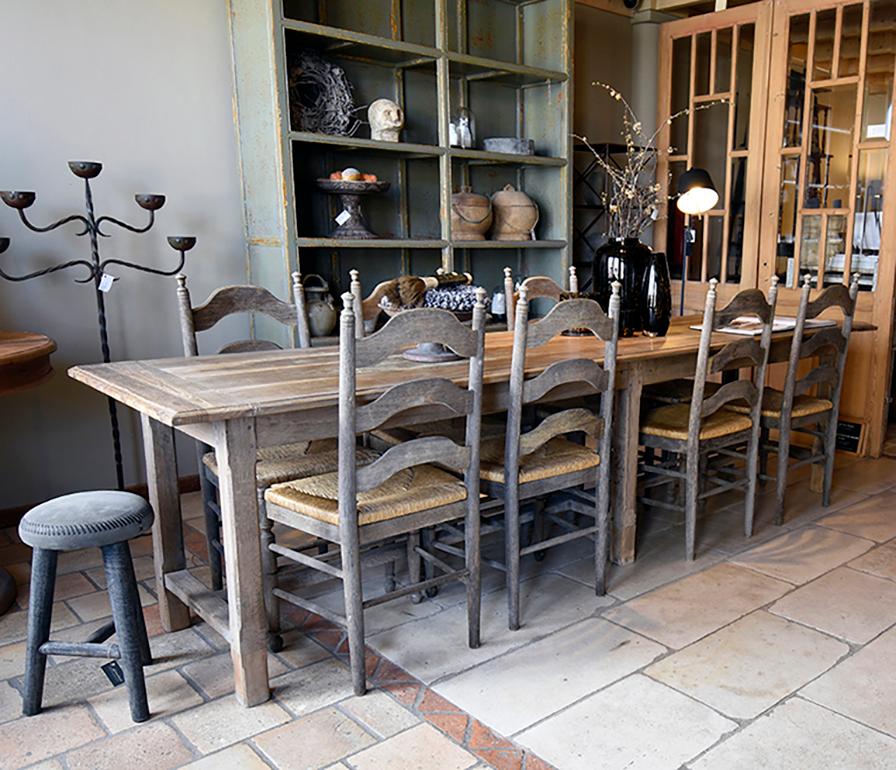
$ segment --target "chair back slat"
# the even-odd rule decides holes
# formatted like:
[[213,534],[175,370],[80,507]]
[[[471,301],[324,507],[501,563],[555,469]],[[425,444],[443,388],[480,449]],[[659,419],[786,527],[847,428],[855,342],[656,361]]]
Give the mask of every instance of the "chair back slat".
[[746,401],[751,407],[755,406],[759,398],[759,391],[753,381],[748,379],[741,379],[724,384],[711,396],[702,402],[701,417],[705,418],[716,412],[726,404],[735,401]]
[[831,364],[814,367],[803,377],[796,381],[794,391],[794,396],[808,393],[813,388],[820,385],[826,385],[830,387],[836,386],[840,376],[840,373],[836,366]]
[[476,354],[477,340],[477,333],[462,323],[449,311],[433,308],[418,308],[400,313],[389,320],[382,329],[369,336],[358,340],[355,353],[357,366],[364,367],[374,365],[392,354],[417,343],[438,343],[444,345],[458,355],[468,359]]
[[[688,426],[688,442],[695,451],[699,441],[702,421],[730,401],[745,399],[750,406],[750,414],[755,431],[759,429],[761,404],[760,392],[763,386],[771,342],[778,288],[778,278],[773,276],[768,298],[758,289],[748,289],[740,292],[721,310],[716,310],[718,280],[712,278],[706,297]],[[739,339],[726,344],[715,355],[710,355],[713,333],[740,316],[755,316],[763,324],[759,339]],[[711,397],[705,398],[707,376],[742,364],[753,367],[753,380],[737,381],[724,385]]]
[[422,406],[434,407],[443,406],[451,410],[456,417],[468,414],[472,407],[472,394],[467,390],[456,385],[448,379],[419,379],[394,385],[372,402],[356,407],[355,432],[362,433],[371,431],[399,415]]
[[282,350],[281,346],[269,340],[243,340],[225,344],[217,353],[224,354],[278,350]]
[[[339,493],[338,506],[340,535],[348,540],[358,538],[358,493],[370,490],[407,468],[431,463],[463,471],[468,516],[479,516],[479,444],[481,423],[486,292],[478,288],[470,329],[448,311],[426,308],[407,310],[394,317],[379,331],[368,337],[357,338],[355,318],[356,295],[350,292],[342,294],[343,306],[340,316],[340,352],[338,464]],[[470,362],[466,390],[443,378],[416,379],[394,386],[372,402],[357,406],[357,369],[373,366],[392,353],[420,342],[442,343]],[[404,442],[392,447],[370,465],[357,467],[356,451],[358,434],[385,423],[395,423],[402,416],[413,415],[411,422],[419,422],[424,410],[428,410],[436,421],[447,413],[466,418],[464,446],[460,446],[447,436],[428,436]]]
[[568,434],[581,432],[592,437],[596,437],[600,434],[601,421],[599,417],[589,410],[584,408],[573,408],[551,414],[539,423],[537,427],[520,436],[519,445],[519,452],[520,456],[531,454],[552,439],[556,437]]
[[555,389],[564,385],[574,383],[590,385],[595,392],[604,392],[607,388],[609,376],[605,369],[598,363],[589,359],[569,359],[555,362],[534,378],[524,382],[523,389],[523,403],[531,403],[539,400]]
[[582,298],[583,299],[570,299],[559,302],[542,318],[530,324],[527,339],[527,348],[537,347],[546,343],[559,334],[572,330],[586,329],[599,338],[605,341],[612,338],[614,322],[605,314],[596,301]]
[[815,332],[812,336],[802,341],[800,351],[800,357],[804,359],[813,357],[817,355],[822,351],[828,351],[837,354],[842,353],[847,343],[840,328],[838,327],[827,327]]
[[[533,276],[525,280],[529,300],[540,298],[553,299],[556,303],[578,293],[579,289],[578,284],[577,270],[575,266],[570,266],[568,272],[568,288],[564,289],[558,283],[548,276]],[[514,330],[514,317],[515,307],[519,297],[519,292],[514,290],[514,284],[511,267],[504,267],[504,290],[508,332]]]
[[830,308],[839,307],[845,315],[852,315],[854,311],[855,298],[851,296],[850,288],[843,284],[836,284],[828,287],[814,300],[808,302],[806,309],[806,319],[814,319]]
[[[279,299],[268,290],[262,287],[247,285],[224,286],[214,291],[202,305],[193,307],[186,283],[186,275],[177,275],[177,294],[183,346],[185,357],[198,355],[197,333],[209,330],[228,316],[241,313],[258,313],[269,317],[294,330],[299,347],[310,347],[310,335],[300,274],[292,273],[294,305]],[[262,340],[245,340],[230,342],[217,352],[225,353],[280,349],[276,344]]]
[[400,443],[390,448],[375,461],[368,465],[357,468],[357,492],[364,492],[377,487],[402,470],[428,463],[434,463],[458,470],[463,470],[469,462],[470,448],[456,444],[450,438],[442,436],[429,436]]
[[709,372],[713,374],[721,372],[727,369],[750,367],[761,364],[764,352],[760,343],[754,339],[750,338],[729,343],[717,353],[710,357]]

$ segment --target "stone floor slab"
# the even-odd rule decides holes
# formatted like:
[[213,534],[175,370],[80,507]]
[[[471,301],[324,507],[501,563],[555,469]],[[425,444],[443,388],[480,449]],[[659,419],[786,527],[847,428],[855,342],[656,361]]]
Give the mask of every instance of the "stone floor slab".
[[270,766],[262,759],[247,744],[237,744],[230,747],[183,766],[182,770],[269,770]]
[[896,737],[896,629],[883,634],[851,657],[843,661],[803,689],[800,695],[814,702]]
[[46,711],[34,717],[20,719],[4,724],[0,734],[0,756],[4,770],[16,770],[70,750],[106,735],[93,718],[86,706],[79,705]]
[[850,466],[848,471],[834,475],[834,486],[851,490],[868,495],[878,494],[896,486],[896,460],[883,458],[861,460]]
[[739,719],[754,718],[832,666],[849,651],[848,645],[817,632],[787,621],[764,611],[757,611],[646,668],[646,674],[713,707],[728,716]]
[[816,524],[880,543],[896,537],[896,493],[891,492],[871,497],[819,519]]
[[[234,688],[233,670],[230,652],[224,652],[199,659],[183,667],[183,672],[210,700],[233,692]],[[273,678],[289,671],[288,667],[274,655],[268,654],[268,667],[269,677]],[[323,654],[321,657],[329,657],[326,652],[319,648]]]
[[[24,640],[27,636],[27,611],[10,611],[0,617],[0,646]],[[63,602],[54,602],[52,610],[52,619],[51,630],[55,631],[77,625],[80,621]]]
[[487,662],[471,670],[436,684],[433,689],[460,708],[472,714],[503,735],[512,735],[547,717],[581,698],[630,674],[666,652],[664,647],[600,618],[589,618],[550,636]]
[[582,700],[569,708],[518,735],[516,739],[546,761],[564,770],[673,770],[712,745],[724,734],[735,729],[737,725],[696,701],[642,675],[634,675]]
[[805,770],[809,768],[824,768],[828,770],[884,770],[896,765],[896,741],[837,714],[799,698],[793,698],[726,740],[689,766],[693,770],[755,770],[759,768],[773,768],[777,770]]
[[865,644],[896,621],[896,585],[891,581],[844,567],[837,569],[798,589],[774,604],[771,608],[772,612],[857,644]]
[[481,647],[471,650],[467,645],[466,606],[458,605],[429,617],[369,637],[367,644],[427,684],[447,675],[457,673],[591,615],[599,608],[612,602],[612,598],[595,596],[593,590],[561,576],[548,574],[524,581],[521,585],[522,627],[516,632],[507,629],[506,595],[501,590],[483,596]]
[[205,754],[213,752],[290,721],[290,714],[273,700],[250,708],[245,708],[237,702],[234,696],[227,696],[173,716],[170,721],[201,753]]
[[193,759],[193,754],[171,727],[162,722],[149,722],[107,739],[95,742],[67,754],[66,761],[69,770],[121,770],[123,765],[154,770],[172,770]]
[[293,715],[300,716],[336,702],[349,696],[353,693],[349,667],[332,658],[327,659],[287,673],[271,680],[271,687],[275,698],[287,708]]
[[[783,526],[790,529],[797,528],[812,522],[825,515],[863,500],[867,495],[846,488],[835,483],[831,498],[830,505],[826,508],[822,506],[821,494],[811,490],[808,483],[789,484],[786,491]],[[775,485],[770,484],[759,494],[754,515],[757,521],[769,520],[774,516],[776,501]]]
[[421,721],[412,712],[404,708],[384,692],[375,690],[361,696],[356,696],[339,703],[339,708],[350,715],[354,719],[362,724],[371,732],[381,737],[389,737],[414,725]]
[[357,770],[452,770],[464,770],[477,764],[477,758],[459,746],[429,724],[422,723],[396,735],[349,758],[350,765]]
[[327,708],[256,736],[252,742],[272,764],[280,770],[301,770],[324,767],[350,754],[357,753],[377,741],[348,716],[333,708]]
[[[177,671],[170,670],[145,679],[150,712],[153,719],[163,718],[203,703],[203,699]],[[100,720],[111,733],[117,733],[135,726],[129,711],[127,687],[122,686],[103,693],[88,700]]]
[[748,613],[777,599],[792,588],[789,584],[749,570],[728,564],[719,564],[700,573],[684,578],[604,612],[604,617],[675,649],[683,647]]
[[856,559],[848,563],[849,567],[881,577],[896,581],[896,543],[888,543],[873,549]]
[[734,563],[797,585],[805,583],[858,556],[874,546],[871,541],[821,527],[812,526],[790,532],[739,555],[733,559]]

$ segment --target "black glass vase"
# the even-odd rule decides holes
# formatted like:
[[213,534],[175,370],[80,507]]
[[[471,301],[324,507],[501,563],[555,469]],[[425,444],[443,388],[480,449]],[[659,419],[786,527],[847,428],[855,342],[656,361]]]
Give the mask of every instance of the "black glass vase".
[[596,250],[593,265],[592,290],[602,308],[607,312],[611,293],[611,285],[616,280],[621,284],[620,299],[620,336],[632,336],[641,329],[642,323],[640,306],[642,285],[644,272],[651,254],[650,249],[636,238],[627,238],[623,240],[610,239]]
[[672,311],[671,281],[666,256],[664,252],[653,252],[648,257],[642,280],[640,299],[642,330],[646,336],[665,336],[669,328]]

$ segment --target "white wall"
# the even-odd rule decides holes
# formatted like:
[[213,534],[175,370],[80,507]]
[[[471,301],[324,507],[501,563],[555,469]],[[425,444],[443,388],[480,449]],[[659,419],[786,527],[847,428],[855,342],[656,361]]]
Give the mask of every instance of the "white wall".
[[[232,82],[226,0],[39,0],[0,0],[0,49],[4,63],[0,91],[0,189],[37,190],[39,199],[30,212],[38,223],[45,223],[83,207],[83,184],[66,169],[68,159],[101,160],[106,167],[93,186],[97,211],[142,224],[145,214],[133,203],[134,192],[160,192],[169,196],[153,230],[141,236],[118,230],[101,244],[103,254],[164,267],[177,257],[164,240],[168,234],[195,234],[200,242],[188,256],[187,271],[195,303],[219,285],[244,281],[245,261],[237,155],[231,108]],[[100,360],[93,287],[72,282],[80,274],[69,271],[17,285],[0,280],[0,328],[41,331],[58,341],[54,378],[37,388],[0,398],[0,510],[80,489],[115,485],[105,400],[65,375],[68,366]],[[128,359],[180,355],[174,280],[122,270],[113,271],[121,277],[107,298],[113,358]],[[60,259],[87,258],[89,245],[71,226],[44,235],[27,232],[12,209],[0,205],[0,234],[13,238],[10,250],[0,258],[8,271],[22,272],[44,267]],[[126,482],[142,481],[142,457],[135,415],[123,410]],[[181,474],[195,472],[190,442],[180,442]],[[244,334],[243,321],[229,326],[229,331]]]

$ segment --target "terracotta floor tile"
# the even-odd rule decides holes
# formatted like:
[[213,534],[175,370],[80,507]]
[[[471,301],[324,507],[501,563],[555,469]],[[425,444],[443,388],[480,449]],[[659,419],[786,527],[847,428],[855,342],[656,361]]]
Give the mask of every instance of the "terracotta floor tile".
[[95,721],[86,706],[78,705],[43,712],[37,716],[15,720],[4,725],[0,732],[0,754],[4,770],[15,770],[70,750],[104,736],[104,732]]
[[253,743],[274,766],[282,770],[301,770],[323,767],[376,743],[376,739],[365,731],[349,717],[333,708],[326,708],[254,737]]
[[[209,656],[203,657],[183,667],[183,672],[208,698],[213,699],[233,692],[234,688],[233,670],[230,652],[224,652]],[[288,671],[288,667],[274,655],[268,654],[268,667],[269,677],[274,678]]]
[[20,717],[22,713],[22,698],[20,693],[7,682],[0,682],[0,724]]
[[348,697],[353,693],[349,667],[331,658],[284,674],[271,680],[271,686],[274,697],[297,717]]
[[648,667],[646,674],[717,709],[727,716],[742,719],[749,719],[757,716],[829,668],[850,651],[848,646],[826,635],[784,620],[763,610],[749,615]]
[[[106,591],[100,591],[69,599],[66,603],[82,621],[88,621],[96,619],[110,617],[112,613],[108,595]],[[148,606],[156,602],[156,598],[143,587],[138,585],[138,590],[140,597],[141,606]]]
[[130,766],[150,770],[166,770],[176,768],[193,759],[193,755],[173,729],[162,722],[148,722],[127,731],[69,752],[65,757],[69,770],[121,770],[123,762]]
[[[54,585],[54,601],[58,602],[64,600],[96,592],[96,587],[83,573],[76,572],[58,576]],[[30,595],[30,586],[26,584],[18,587],[17,598],[17,603],[20,608],[27,609]]]
[[355,696],[339,703],[339,708],[346,712],[372,732],[382,737],[388,737],[417,724],[420,720],[415,714],[403,707],[383,691],[374,690],[362,696]]
[[173,716],[170,721],[201,753],[206,754],[223,748],[290,721],[291,717],[280,705],[273,701],[269,701],[251,708],[245,708],[239,704],[233,696],[227,696]]
[[710,751],[690,766],[694,770],[755,770],[759,768],[773,768],[777,770],[805,770],[809,768],[832,768],[872,770],[883,770],[891,768],[896,764],[896,741],[839,715],[799,698],[794,698],[757,720]]
[[865,644],[896,621],[896,583],[844,567],[833,571],[798,589],[771,606],[772,612],[849,641],[860,644]]
[[781,596],[793,587],[788,584],[747,569],[727,564],[719,564],[697,574],[683,578],[604,612],[604,617],[673,648],[681,648]]
[[207,756],[183,766],[182,770],[269,770],[270,766],[251,748],[246,744],[237,744],[214,754]]
[[25,642],[18,642],[16,643],[0,646],[0,681],[11,677],[21,675],[24,671],[24,663],[26,651],[26,646]]
[[477,758],[457,745],[430,725],[423,723],[407,730],[352,756],[349,761],[356,770],[435,770],[463,770],[477,764]]
[[[19,610],[8,612],[0,617],[0,645],[24,640],[27,635],[27,612]],[[52,609],[52,622],[51,629],[54,631],[76,625],[80,622],[63,602],[55,602]]]
[[[156,720],[203,703],[203,699],[177,671],[172,670],[145,678],[147,695],[152,720]],[[90,704],[106,728],[113,734],[134,727],[129,708],[127,687],[120,686],[89,699]]]

